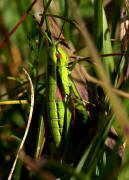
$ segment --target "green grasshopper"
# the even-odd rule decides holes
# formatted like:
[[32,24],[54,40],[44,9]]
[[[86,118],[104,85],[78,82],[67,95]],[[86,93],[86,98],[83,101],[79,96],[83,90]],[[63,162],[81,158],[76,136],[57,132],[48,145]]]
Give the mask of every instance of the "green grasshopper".
[[[68,75],[69,73],[67,68],[68,64],[68,59],[66,55],[62,49],[61,48],[57,48],[55,45],[51,45],[53,46],[50,49],[50,55],[48,59],[47,68],[47,85],[48,101],[47,99],[48,106],[47,104],[48,110],[48,120],[50,131],[54,141],[57,148],[59,147],[61,143],[63,130],[65,113],[65,103],[67,98],[70,93],[70,83]],[[63,101],[58,99],[58,101],[56,101],[56,94],[55,94],[58,82],[59,80],[60,82],[61,88],[63,92]]]
[[[64,129],[64,124],[65,114],[67,117],[70,111],[70,107],[69,106],[68,113],[64,110],[68,109],[65,107],[66,101],[69,105],[68,97],[70,93],[70,84],[71,84],[69,79],[68,63],[69,61],[66,54],[65,53],[60,47],[58,47],[52,42],[47,33],[44,32],[44,34],[48,40],[50,46],[49,49],[49,56],[47,62],[47,106],[48,122],[51,134],[56,147],[59,147],[61,144],[62,137]],[[60,95],[62,92],[62,97],[60,98],[61,97],[56,98],[56,91],[58,86],[62,86],[61,87]],[[68,133],[70,121],[69,119],[69,123],[66,124],[66,134],[68,134],[67,131]],[[67,139],[67,136],[69,135],[65,135],[65,139]],[[66,120],[71,118],[67,118],[66,116]]]

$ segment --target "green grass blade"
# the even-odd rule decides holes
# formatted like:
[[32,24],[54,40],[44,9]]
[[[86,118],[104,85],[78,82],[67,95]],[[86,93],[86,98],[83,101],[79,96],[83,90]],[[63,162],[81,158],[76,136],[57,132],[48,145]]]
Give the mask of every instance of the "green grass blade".
[[[106,15],[104,9],[103,10],[103,54],[111,54],[112,52],[112,48],[110,34],[107,22]],[[111,57],[107,57],[103,58],[104,63],[106,71],[107,71],[108,75],[111,75],[113,71],[115,66],[114,63],[114,59],[112,55]]]
[[100,150],[100,148],[102,144],[107,136],[109,130],[111,126],[113,118],[111,118],[110,121],[108,121],[104,129],[101,130],[96,136],[92,142],[90,146],[86,152],[85,151],[84,155],[80,161],[77,167],[77,171],[79,171],[83,169],[85,169],[85,167],[84,167],[89,155],[90,155],[91,152],[91,156],[90,159],[92,159],[88,162],[87,162],[88,164],[86,164],[87,168],[88,166],[89,163],[89,165],[89,167],[91,163],[92,165],[94,161],[96,157],[97,157]]
[[59,178],[60,179],[65,178],[66,174],[67,176],[67,180],[69,180],[72,175],[74,175],[77,180],[91,180],[89,179],[85,179],[85,174],[81,172],[80,173],[76,172],[74,168],[66,164],[60,164],[59,162],[53,161],[52,162],[48,162],[44,167],[43,169],[48,171],[52,173],[54,176]]
[[98,180],[109,179],[116,180],[117,178],[117,174],[116,169],[121,166],[119,165],[121,164],[120,161],[118,154],[118,153],[120,149],[120,147],[122,143],[122,138],[120,137],[116,142],[116,144],[113,150],[112,151],[111,155],[108,157],[106,165],[100,175],[97,179]]
[[[100,130],[96,135],[92,141],[90,145],[86,151],[85,150],[84,154],[78,164],[76,168],[76,172],[85,172],[86,176],[86,178],[89,178],[95,170],[95,168],[103,152],[103,148],[105,145],[105,140],[107,136],[113,120],[113,116],[111,119],[108,119],[106,124],[105,127]],[[74,177],[72,177],[71,180],[74,180]]]
[[100,53],[102,52],[103,42],[103,38],[102,40],[103,36],[103,13],[102,4],[102,0],[95,0],[94,3],[94,41],[99,52]]
[[21,160],[18,160],[14,174],[14,180],[20,180],[21,174],[21,172],[23,164]]
[[70,130],[71,124],[72,113],[71,102],[71,98],[68,97],[66,104],[65,110],[66,108],[66,113],[65,120],[66,120],[65,124],[66,122],[65,127],[65,151],[66,155],[68,155],[68,151],[70,146],[70,136],[71,128]]
[[[102,3],[102,0],[95,0],[94,3],[94,22],[95,20],[94,25],[94,41],[98,50],[99,53],[103,53],[105,54],[112,53],[112,49],[110,37],[108,26],[105,13]],[[111,57],[109,57],[103,58],[104,64],[107,71],[109,75],[113,72],[114,68],[114,63],[112,55]]]
[[35,157],[37,159],[39,159],[41,154],[43,142],[44,138],[43,140],[44,136],[44,124],[43,117],[44,116],[40,115],[39,129],[38,131],[37,144],[36,148]]
[[114,1],[115,5],[114,7],[114,11],[112,15],[113,18],[112,23],[112,29],[111,38],[115,38],[115,34],[118,21],[120,16],[120,12],[121,6],[123,0],[116,0],[118,1]]
[[53,0],[49,0],[48,2],[45,0],[43,0],[43,4],[45,8],[44,7],[44,11],[40,22],[40,25],[41,27],[44,21],[45,18],[47,27],[48,29],[49,25],[46,15],[45,17],[45,14],[47,11],[52,1]]

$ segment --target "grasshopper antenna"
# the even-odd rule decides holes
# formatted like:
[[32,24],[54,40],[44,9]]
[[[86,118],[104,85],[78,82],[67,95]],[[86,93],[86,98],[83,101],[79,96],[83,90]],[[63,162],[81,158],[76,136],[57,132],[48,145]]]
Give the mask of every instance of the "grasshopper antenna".
[[60,33],[58,38],[57,39],[56,46],[62,41],[61,38],[62,33],[64,29],[64,26],[66,22],[66,20],[64,20]]

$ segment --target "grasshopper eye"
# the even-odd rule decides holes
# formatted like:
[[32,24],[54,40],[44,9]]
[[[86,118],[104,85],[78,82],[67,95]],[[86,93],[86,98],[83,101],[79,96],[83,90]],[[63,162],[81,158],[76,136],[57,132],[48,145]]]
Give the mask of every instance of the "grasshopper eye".
[[56,51],[56,55],[57,59],[61,59],[62,55],[61,54],[57,49]]

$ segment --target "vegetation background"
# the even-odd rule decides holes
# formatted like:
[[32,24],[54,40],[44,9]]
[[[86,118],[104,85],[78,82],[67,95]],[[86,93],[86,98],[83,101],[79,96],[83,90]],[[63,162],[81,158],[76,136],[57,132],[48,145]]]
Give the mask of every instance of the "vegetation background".
[[[128,86],[129,64],[129,48],[128,44],[129,34],[128,22],[129,4],[128,0],[119,0],[115,1],[109,0],[68,0],[64,0],[60,1],[56,0],[40,0],[34,1],[34,6],[27,11],[33,2],[32,0],[24,1],[20,0],[18,1],[0,0],[0,42],[5,42],[5,44],[0,44],[0,179],[7,179],[11,170],[16,154],[23,137],[27,123],[28,115],[30,111],[31,93],[28,81],[22,70],[23,67],[27,70],[33,82],[35,98],[32,121],[24,147],[19,155],[19,159],[12,177],[15,180],[23,179],[72,180],[88,180],[92,179],[101,180],[129,180],[129,123],[128,118],[129,110],[129,84]],[[70,119],[69,128],[69,136],[64,145],[62,150],[56,150],[52,141],[50,130],[47,126],[47,114],[46,106],[47,102],[46,93],[46,78],[47,60],[49,56],[48,37],[54,43],[61,39],[60,45],[66,53],[69,59],[68,70],[75,61],[75,65],[69,78],[74,82],[76,88],[75,92],[70,92],[72,107],[67,118]],[[42,24],[41,15],[43,12],[43,6],[45,10],[44,21],[44,27]],[[19,21],[20,26],[15,28],[11,35],[8,35]],[[21,18],[26,13],[27,17]],[[56,15],[56,17],[51,16]]]

